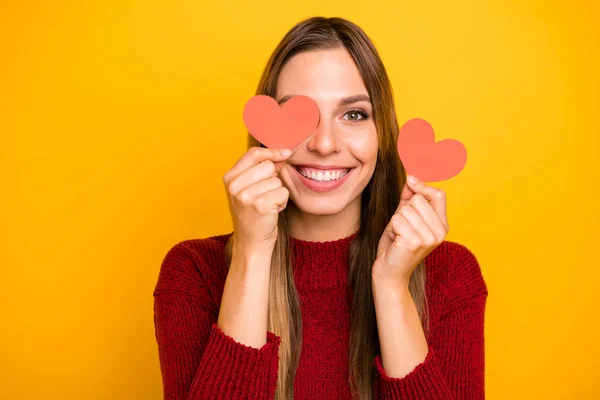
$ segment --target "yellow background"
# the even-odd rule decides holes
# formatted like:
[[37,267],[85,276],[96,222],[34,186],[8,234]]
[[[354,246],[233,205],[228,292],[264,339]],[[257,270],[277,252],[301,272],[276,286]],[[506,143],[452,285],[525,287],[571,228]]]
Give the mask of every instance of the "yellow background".
[[432,123],[438,140],[452,136],[464,143],[469,153],[466,167],[456,178],[433,185],[447,190],[451,231],[447,239],[466,244],[479,259],[490,292],[486,315],[486,399],[600,399],[599,302],[598,238],[599,54],[598,6],[591,1],[414,1],[366,2],[362,1],[246,2],[159,1],[35,2],[13,0],[0,2],[0,164],[1,178],[0,399],[161,399],[162,389],[153,322],[152,293],[163,256],[178,241],[229,232],[232,227],[221,179],[245,149],[246,133],[241,116],[244,102],[253,95],[265,61],[285,32],[300,20],[315,15],[346,17],[361,26],[376,44],[393,82],[400,123],[419,116]]

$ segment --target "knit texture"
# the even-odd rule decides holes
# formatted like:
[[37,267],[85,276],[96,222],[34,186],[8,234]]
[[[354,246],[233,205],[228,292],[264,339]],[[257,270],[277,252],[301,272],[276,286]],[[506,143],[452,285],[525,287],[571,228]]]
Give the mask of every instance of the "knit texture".
[[[227,273],[225,245],[230,234],[187,240],[175,244],[164,257],[154,292],[154,320],[165,399],[247,399],[258,400],[273,399],[278,375],[280,337],[272,332],[266,331],[266,344],[260,349],[244,345],[224,333],[216,323]],[[484,312],[488,292],[478,261],[470,250],[457,242],[444,241],[426,257],[426,291],[430,315],[430,331],[426,338],[429,349],[425,360],[404,377],[389,377],[384,369],[380,355],[375,356],[372,365],[375,370],[374,393],[377,400],[480,400],[485,398],[484,379]],[[348,353],[350,317],[350,301],[347,285],[349,247],[357,232],[348,237],[328,242],[309,242],[290,237],[295,260],[293,266],[295,283],[299,293],[302,313],[303,342],[299,365],[294,382],[294,400],[352,400],[349,388]]]

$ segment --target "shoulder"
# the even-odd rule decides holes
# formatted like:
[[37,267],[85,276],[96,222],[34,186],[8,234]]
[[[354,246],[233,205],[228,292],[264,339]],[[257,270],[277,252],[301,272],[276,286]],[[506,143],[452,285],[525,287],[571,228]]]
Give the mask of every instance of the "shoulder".
[[488,292],[487,285],[478,259],[473,252],[466,245],[451,241],[444,241],[425,258],[427,274],[427,278],[438,292],[444,297],[444,302],[448,307],[452,303],[458,303],[463,301],[467,301],[476,296],[487,296]]
[[201,238],[189,239],[178,242],[170,247],[163,258],[162,265],[180,265],[194,263],[199,266],[205,262],[217,261],[225,255],[222,254],[230,234],[224,234]]
[[155,295],[160,292],[170,291],[183,292],[190,294],[197,293],[200,288],[216,284],[226,271],[225,246],[231,233],[200,238],[188,239],[180,241],[169,247],[162,259],[158,279],[154,291]]

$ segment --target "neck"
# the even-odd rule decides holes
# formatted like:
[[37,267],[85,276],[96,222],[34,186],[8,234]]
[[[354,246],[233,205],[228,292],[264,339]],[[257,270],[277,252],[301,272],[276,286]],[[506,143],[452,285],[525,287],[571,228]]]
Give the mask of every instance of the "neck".
[[332,241],[349,236],[359,230],[360,225],[361,195],[359,195],[341,211],[337,214],[323,215],[308,214],[299,209],[292,201],[289,201],[288,206],[286,210],[289,223],[290,236],[302,240],[319,242]]

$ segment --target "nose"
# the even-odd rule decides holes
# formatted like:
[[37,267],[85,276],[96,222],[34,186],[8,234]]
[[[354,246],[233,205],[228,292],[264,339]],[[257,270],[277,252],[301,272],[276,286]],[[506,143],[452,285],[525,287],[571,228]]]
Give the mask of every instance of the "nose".
[[331,154],[333,152],[340,152],[342,143],[339,133],[334,123],[327,120],[321,117],[315,131],[312,133],[307,145],[308,150],[312,152],[317,152],[324,156]]

